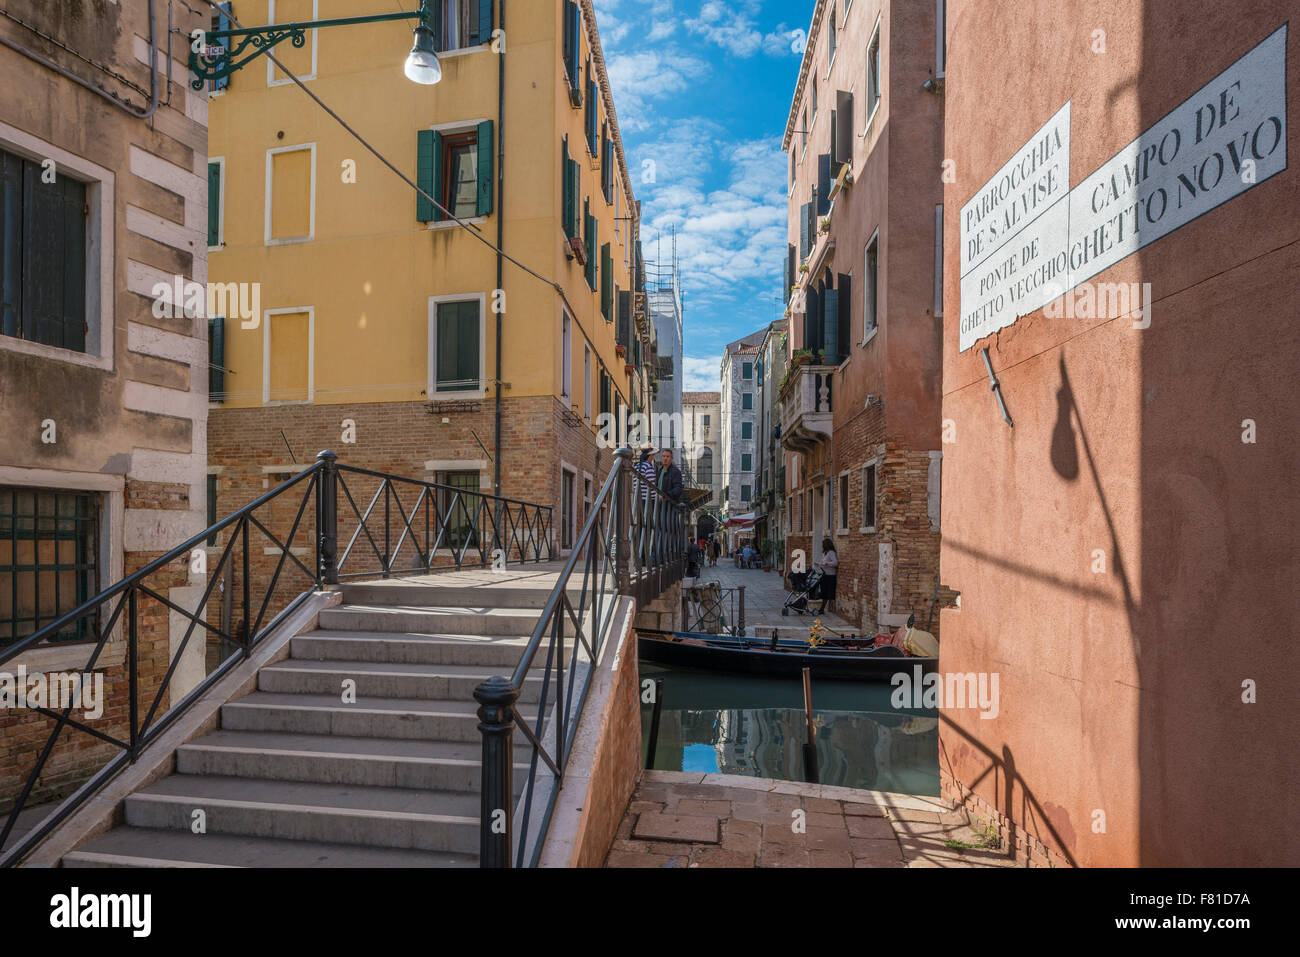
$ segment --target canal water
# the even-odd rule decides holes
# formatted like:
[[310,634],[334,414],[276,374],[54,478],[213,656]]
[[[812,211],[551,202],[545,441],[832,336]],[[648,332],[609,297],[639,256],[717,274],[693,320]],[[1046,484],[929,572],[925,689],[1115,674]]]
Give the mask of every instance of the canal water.
[[[690,670],[640,661],[641,679],[663,677],[663,703],[654,769],[733,774],[804,781],[803,748],[807,735],[801,680],[762,678]],[[939,795],[937,710],[931,709],[896,709],[889,703],[893,687],[887,682],[812,681],[819,783],[929,796]],[[642,702],[643,754],[648,741],[652,707]]]

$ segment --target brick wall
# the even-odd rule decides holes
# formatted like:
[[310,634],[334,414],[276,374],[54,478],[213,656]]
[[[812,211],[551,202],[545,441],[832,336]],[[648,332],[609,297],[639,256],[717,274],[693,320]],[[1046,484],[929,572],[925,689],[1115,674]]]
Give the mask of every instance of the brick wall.
[[[835,612],[865,630],[876,628],[880,611],[879,578],[882,542],[892,546],[893,565],[888,614],[916,614],[918,627],[926,627],[935,593],[940,537],[930,486],[931,451],[910,449],[887,437],[884,413],[876,407],[867,409],[834,431],[833,441],[802,457],[800,467],[792,479],[795,491],[806,492],[828,481],[833,497],[833,528],[826,531],[834,540],[840,565]],[[876,480],[876,513],[874,531],[863,532],[862,468],[872,461],[878,462]],[[811,562],[820,552],[822,543],[812,541],[808,504],[802,504],[805,514],[803,530],[792,531],[787,540],[787,554],[802,547]],[[839,478],[842,472],[849,471],[847,526],[840,513]],[[950,603],[953,592],[941,587],[930,630],[939,636],[938,608]]]
[[1025,827],[1017,824],[975,792],[954,778],[946,768],[941,768],[940,779],[941,796],[955,806],[964,808],[970,813],[972,826],[989,828],[997,834],[1000,846],[1025,867],[1065,867],[1074,865],[1052,845],[1044,841],[1035,822],[1030,821]]
[[[491,492],[491,455],[495,454],[493,402],[487,401],[429,406],[421,402],[372,403],[353,405],[301,405],[212,411],[209,428],[209,463],[217,473],[217,515],[224,518],[314,462],[317,451],[329,448],[338,454],[338,463],[433,482],[436,472],[424,469],[427,462],[466,463],[462,468],[480,468],[483,492]],[[561,511],[560,459],[576,470],[577,526],[582,522],[583,472],[592,475],[594,496],[613,462],[612,450],[598,450],[594,432],[585,424],[569,424],[558,401],[548,396],[504,400],[502,418],[502,496],[519,501],[552,505],[552,531],[558,533]],[[357,525],[352,508],[364,513],[379,486],[379,479],[343,472],[340,493],[340,560]],[[362,535],[340,567],[341,574],[379,571],[379,561],[369,537],[383,551],[382,496]],[[307,488],[305,484],[259,510],[258,519],[282,542],[286,541]],[[249,553],[256,572],[253,592],[262,595],[281,558],[276,545],[257,530]],[[265,621],[308,585],[307,574],[287,558]],[[410,519],[421,494],[421,487],[398,485],[390,504],[390,543],[395,543],[405,528],[396,506]],[[309,502],[291,546],[294,554],[310,570],[315,563],[315,507]],[[414,568],[420,559],[408,543],[397,556],[396,568]],[[412,522],[422,541],[426,517],[436,529],[433,510],[424,506]],[[209,561],[215,564],[228,536],[222,533]],[[242,597],[242,583],[237,572],[233,577],[234,594]],[[470,551],[465,561],[478,563],[478,551]],[[435,564],[451,564],[450,556]]]

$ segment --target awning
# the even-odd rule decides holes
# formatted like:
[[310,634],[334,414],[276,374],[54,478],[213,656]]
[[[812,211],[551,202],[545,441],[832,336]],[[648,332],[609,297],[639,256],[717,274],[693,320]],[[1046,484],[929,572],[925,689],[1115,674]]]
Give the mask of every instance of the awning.
[[756,518],[755,513],[751,512],[729,517],[722,523],[727,527],[748,527],[754,524]]

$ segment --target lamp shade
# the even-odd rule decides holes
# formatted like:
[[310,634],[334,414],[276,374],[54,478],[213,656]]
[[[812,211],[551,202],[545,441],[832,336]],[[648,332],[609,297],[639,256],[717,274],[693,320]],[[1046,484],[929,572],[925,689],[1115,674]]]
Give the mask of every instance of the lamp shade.
[[441,80],[441,69],[434,47],[434,38],[432,30],[423,23],[416,27],[414,33],[415,37],[414,44],[404,64],[404,72],[407,78],[416,83],[424,85],[433,85]]

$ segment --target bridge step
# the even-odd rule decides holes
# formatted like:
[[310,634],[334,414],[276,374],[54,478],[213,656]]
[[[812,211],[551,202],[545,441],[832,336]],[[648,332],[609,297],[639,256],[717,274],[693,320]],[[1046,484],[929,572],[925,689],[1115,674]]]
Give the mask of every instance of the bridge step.
[[[555,580],[554,574],[503,582],[482,573],[447,573],[443,585],[434,578],[344,585],[345,604],[321,611],[318,630],[290,639],[289,656],[259,669],[255,691],[221,705],[220,728],[177,748],[175,772],[128,796],[124,824],[94,839],[62,859],[68,867],[327,866],[465,867],[478,864],[482,740],[473,689],[490,676],[510,674],[519,662]],[[518,715],[535,727],[543,677],[536,671],[522,687]],[[514,788],[521,793],[532,751],[524,734],[515,732]],[[576,644],[572,622],[566,622],[563,650],[567,668]],[[206,834],[190,833],[198,809],[205,811]],[[356,703],[343,703],[344,681],[355,681]]]

